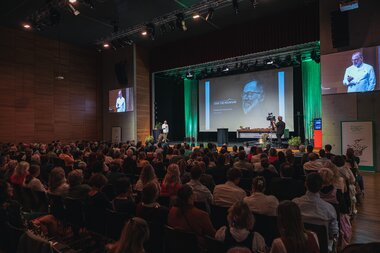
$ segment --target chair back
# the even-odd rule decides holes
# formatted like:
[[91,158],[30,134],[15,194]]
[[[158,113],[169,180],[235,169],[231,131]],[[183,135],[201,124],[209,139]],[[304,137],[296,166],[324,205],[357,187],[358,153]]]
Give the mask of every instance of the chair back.
[[239,187],[240,187],[247,192],[250,192],[252,188],[252,178],[241,178],[239,183]]
[[33,191],[34,199],[36,200],[35,205],[35,211],[40,212],[47,212],[48,210],[49,203],[48,198],[46,192],[42,191]]
[[204,240],[205,242],[204,249],[204,253],[212,253],[216,252],[219,253],[223,253],[227,252],[227,248],[223,242],[219,241],[214,238],[209,236],[205,236]]
[[171,198],[167,196],[159,196],[159,199],[158,197],[157,202],[161,205],[169,208],[170,206]]
[[193,233],[188,232],[172,228],[173,227],[165,226],[164,239],[164,252],[169,253],[179,253],[177,252],[186,253],[199,253],[200,251],[198,247],[198,245],[197,236]]
[[109,201],[112,201],[116,196],[116,195],[113,185],[109,184],[105,185],[102,189],[102,192],[106,195]]
[[210,206],[211,212],[210,218],[215,229],[218,229],[223,226],[227,225],[227,219],[228,207],[223,207],[211,204]]
[[202,201],[195,201],[194,204],[195,207],[202,210],[206,212],[210,212],[209,211],[207,207],[206,202]]
[[363,244],[365,243],[357,244],[353,244],[349,245],[342,250],[341,253],[375,253],[379,252],[380,244],[380,242],[371,242],[373,243],[369,243]]
[[105,236],[114,240],[118,240],[121,234],[123,228],[126,222],[130,217],[130,215],[126,213],[118,212],[112,211],[114,210],[106,210],[106,215],[105,220],[106,218],[105,229]]
[[319,224],[305,223],[304,224],[305,229],[309,230],[313,232],[317,235],[320,249],[320,253],[327,253],[329,252],[328,247],[328,230],[326,225]]
[[64,199],[65,210],[66,216],[66,221],[75,228],[83,228],[84,226],[84,213],[82,200],[73,198],[68,197]]
[[272,245],[273,240],[278,237],[279,237],[279,233],[277,225],[277,217],[275,216],[270,216],[254,213],[255,221],[254,228],[252,229],[256,232],[257,232],[263,236],[267,245]]
[[25,231],[24,229],[19,228],[15,227],[7,222],[6,224],[5,222],[4,230],[2,231],[0,231],[0,234],[2,239],[0,240],[4,240],[2,244],[1,242],[0,245],[3,245],[5,248],[6,252],[16,252],[17,250],[18,243],[20,238]]
[[59,220],[63,221],[65,218],[66,217],[65,212],[64,204],[62,196],[56,195],[49,193],[47,193],[49,202],[49,211],[53,216]]
[[31,211],[35,210],[36,202],[35,197],[31,189],[27,187],[22,187],[21,190],[22,195],[22,199],[23,211],[27,212],[31,212]]

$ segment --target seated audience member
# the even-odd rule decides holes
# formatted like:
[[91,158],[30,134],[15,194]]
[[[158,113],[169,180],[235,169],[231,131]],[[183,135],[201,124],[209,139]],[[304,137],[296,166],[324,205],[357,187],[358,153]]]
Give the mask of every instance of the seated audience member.
[[306,174],[310,172],[318,172],[323,166],[323,165],[318,159],[318,155],[314,153],[309,153],[308,156],[308,161],[304,163],[303,167]]
[[238,154],[238,161],[236,161],[233,165],[233,167],[241,170],[243,175],[243,177],[249,177],[249,175],[251,175],[253,168],[252,164],[246,160],[246,154],[244,151],[240,151]]
[[121,173],[121,168],[122,168],[119,162],[113,161],[109,164],[109,169],[110,169],[109,173],[106,176],[108,180],[108,184],[112,185],[115,184],[116,180],[117,180],[121,177],[125,177],[126,175],[123,173]]
[[226,207],[230,207],[237,201],[243,200],[243,198],[247,196],[244,190],[238,186],[240,182],[241,175],[241,171],[239,169],[233,168],[228,171],[227,177],[228,181],[224,184],[216,185],[216,186],[213,193],[214,199],[214,204],[219,206]]
[[339,231],[336,212],[333,206],[329,203],[321,199],[319,192],[322,187],[322,180],[321,176],[317,173],[314,172],[307,175],[306,181],[306,185],[307,191],[305,195],[301,197],[292,200],[299,206],[304,222],[313,223],[320,222],[320,221],[328,223],[328,227],[330,238],[332,238],[336,235],[338,235]]
[[168,208],[157,203],[157,200],[159,196],[159,190],[154,182],[152,182],[147,184],[144,188],[142,192],[142,202],[137,205],[136,210],[136,216],[140,217],[144,219],[149,223],[160,223],[163,227],[167,222],[168,211],[169,212]]
[[305,145],[299,145],[299,151],[295,153],[295,157],[300,157],[302,158],[306,153],[306,149]]
[[114,189],[116,194],[116,196],[112,202],[115,211],[120,212],[128,213],[129,215],[134,216],[136,207],[132,191],[132,187],[129,179],[125,177],[121,177],[116,181],[114,185]]
[[25,183],[26,178],[29,172],[28,171],[30,166],[28,162],[22,161],[16,167],[13,173],[10,178],[10,182],[13,184],[21,186],[23,186]]
[[257,154],[256,153],[257,148],[256,146],[252,146],[250,149],[250,150],[247,156],[247,161],[251,161],[252,157]]
[[150,183],[151,182],[156,183],[159,188],[159,183],[156,176],[154,169],[150,164],[146,164],[141,171],[140,176],[135,186],[134,187],[135,190],[141,192],[146,184]]
[[232,151],[230,153],[232,159],[233,159],[237,156],[238,152],[238,148],[235,144],[232,148]]
[[148,240],[150,236],[150,231],[147,222],[143,219],[135,217],[129,220],[125,225],[120,236],[119,240],[113,244],[109,246],[109,250],[108,253],[145,253],[144,245]]
[[63,154],[62,152],[59,156],[59,159],[63,160],[66,167],[72,167],[74,163],[74,159],[71,153],[70,152],[70,148],[71,147],[67,146],[63,148]]
[[10,179],[18,165],[18,162],[15,160],[11,160],[6,164],[4,173],[3,177],[6,181],[11,182]]
[[216,232],[215,237],[218,240],[224,242],[227,248],[232,248],[237,246],[242,247],[246,247],[252,250],[252,252],[265,252],[266,250],[265,240],[259,233],[252,231],[254,224],[254,217],[252,213],[249,209],[246,203],[242,201],[237,201],[228,211],[227,219],[228,221],[228,226],[223,226]]
[[62,196],[66,196],[68,192],[69,188],[69,186],[66,181],[65,174],[65,172],[62,167],[56,167],[50,172],[49,179],[49,192],[52,194]]
[[321,200],[322,199],[327,202],[334,205],[339,203],[338,200],[337,193],[337,189],[334,187],[333,182],[334,173],[329,169],[327,168],[323,168],[321,169],[320,169],[319,173],[321,176],[323,183],[322,182],[322,187],[319,193],[320,193]]
[[182,159],[178,161],[177,164],[179,168],[180,174],[181,184],[185,184],[189,182],[191,178],[191,176],[189,172],[188,171],[188,165],[186,160],[184,159]]
[[29,169],[29,173],[25,181],[25,186],[29,188],[34,191],[46,191],[46,189],[38,178],[40,174],[40,166],[38,165],[31,165]]
[[[152,162],[152,165],[158,178],[163,179],[165,175],[166,171],[165,170],[164,160],[162,150],[161,148],[160,148],[155,151],[155,157]],[[162,151],[159,151],[160,150]]]
[[213,196],[209,189],[205,186],[199,181],[202,173],[202,168],[198,165],[194,165],[191,169],[191,180],[186,184],[188,185],[192,188],[194,195],[194,201],[199,202],[204,202],[208,211],[210,210],[210,205],[213,201]]
[[252,253],[252,252],[249,248],[245,247],[232,247],[234,248],[230,248],[227,252],[228,253]]
[[84,199],[88,196],[88,192],[92,189],[91,188],[88,184],[83,184],[84,176],[82,170],[77,169],[72,171],[68,174],[68,178],[69,188],[67,196],[68,197],[76,199]]
[[325,163],[323,162],[329,161],[331,160],[326,157],[326,153],[324,149],[320,149],[318,153],[319,154],[319,158],[318,160],[323,164]]
[[[302,166],[307,162],[309,161],[309,154],[313,153],[314,147],[312,145],[308,145],[306,148],[306,153],[302,156],[301,163]],[[318,159],[318,155],[317,158],[315,159]]]
[[325,147],[326,158],[332,160],[333,160],[333,159],[335,155],[332,153],[331,154],[332,146],[330,144],[326,144]]
[[134,155],[133,149],[129,148],[126,153],[126,158],[124,158],[123,168],[123,172],[128,175],[134,175],[137,171],[137,165],[136,158]]
[[[272,180],[275,178],[279,177],[278,173],[274,166],[273,165],[269,163],[269,161],[267,157],[263,157],[261,160],[260,167],[261,165],[260,170],[257,171],[257,175],[265,178],[267,184],[270,185]],[[268,191],[270,190],[268,189],[267,189]]]
[[226,178],[228,169],[229,169],[229,165],[227,164],[226,163],[226,155],[228,155],[229,154],[223,155],[224,154],[219,154],[217,158],[216,165],[216,167],[207,171],[208,174],[212,175],[213,178],[216,185],[218,184],[222,184],[226,182]]
[[312,232],[305,230],[304,227],[301,214],[300,209],[296,204],[290,201],[284,201],[279,204],[277,211],[278,215],[278,226],[281,237],[276,239],[273,241],[270,253],[320,253],[319,248],[317,236]]
[[305,188],[303,180],[298,180],[293,178],[294,174],[294,167],[288,163],[284,163],[280,168],[280,177],[274,178],[271,183],[269,189],[270,194],[274,195],[279,201],[287,200],[291,200],[294,198],[299,197],[305,194]]
[[259,176],[253,179],[252,188],[252,194],[249,196],[244,198],[244,202],[247,204],[251,212],[252,212],[269,216],[276,216],[276,210],[279,203],[276,197],[269,195],[269,196],[264,194],[264,193],[266,186],[265,178]]
[[275,148],[271,148],[269,151],[268,155],[268,159],[270,164],[276,164],[274,163],[278,160],[278,156],[277,151]]
[[204,185],[212,192],[213,192],[215,187],[215,183],[213,177],[210,175],[205,173],[206,171],[206,166],[204,162],[202,161],[194,163],[194,165],[199,165],[202,171],[202,173],[199,180]]
[[194,206],[194,195],[192,189],[189,185],[184,185],[177,191],[177,201],[176,206],[171,207],[168,217],[168,225],[174,228],[183,230],[195,233],[197,236],[202,237],[206,235],[209,236],[214,237],[215,233],[215,229],[214,229],[209,216],[208,213],[195,207]]
[[177,164],[172,163],[168,166],[166,175],[165,176],[162,182],[160,195],[163,196],[170,197],[175,196],[178,190],[181,186],[180,173],[179,168]]
[[112,210],[111,202],[107,199],[106,195],[101,191],[103,187],[107,184],[107,178],[103,175],[98,173],[90,177],[89,184],[91,187],[91,189],[88,193],[87,199],[85,201],[85,207],[87,215],[91,216],[86,216],[88,220],[85,222],[88,222],[87,226],[88,226],[90,230],[100,233],[104,233],[105,225],[105,220],[99,217],[105,217],[106,211],[107,209]]
[[145,165],[149,164],[149,162],[150,161],[146,160],[146,153],[143,151],[142,151],[138,153],[137,165],[137,169],[139,173],[140,173],[142,169]]
[[251,161],[252,164],[259,163],[261,160],[261,154],[263,153],[263,149],[261,147],[257,147],[256,151],[256,155],[253,155],[250,161]]

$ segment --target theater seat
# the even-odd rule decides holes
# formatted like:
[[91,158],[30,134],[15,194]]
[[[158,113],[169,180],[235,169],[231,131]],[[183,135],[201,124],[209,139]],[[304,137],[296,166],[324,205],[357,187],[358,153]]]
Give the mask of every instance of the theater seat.
[[198,247],[198,243],[196,234],[188,232],[181,230],[175,229],[171,227],[167,226],[165,226],[164,239],[164,252],[167,253],[199,253],[200,251]]

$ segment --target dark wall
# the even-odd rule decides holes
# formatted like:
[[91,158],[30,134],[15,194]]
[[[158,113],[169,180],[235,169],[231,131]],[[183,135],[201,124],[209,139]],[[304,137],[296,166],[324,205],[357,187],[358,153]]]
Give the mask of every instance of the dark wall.
[[318,1],[302,8],[260,19],[256,19],[244,24],[232,26],[228,28],[192,38],[174,42],[154,49],[151,55],[151,68],[152,72],[217,60],[244,55],[252,53],[265,51],[278,48],[319,40],[319,18]]
[[163,123],[164,120],[167,120],[169,127],[169,134],[168,138],[172,141],[183,141],[185,134],[185,130],[184,99],[184,86],[183,81],[173,78],[167,77],[163,77],[155,76],[155,104],[156,110],[155,121]]
[[[101,138],[102,117],[101,106],[101,95],[100,56],[95,50],[81,48],[41,37],[31,32],[19,31],[0,27],[1,38],[0,45],[0,141],[11,142],[48,142],[59,139],[65,142],[84,139],[97,140]],[[57,80],[56,76],[61,72],[64,76],[64,80]]]

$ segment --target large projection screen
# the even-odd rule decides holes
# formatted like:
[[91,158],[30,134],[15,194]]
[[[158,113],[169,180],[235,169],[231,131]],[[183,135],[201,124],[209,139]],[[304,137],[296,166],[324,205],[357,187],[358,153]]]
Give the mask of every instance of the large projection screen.
[[201,132],[210,132],[217,131],[218,128],[227,128],[231,131],[235,131],[241,127],[260,128],[267,128],[270,124],[266,119],[269,112],[276,116],[283,116],[287,129],[294,132],[293,107],[293,70],[290,66],[289,68],[276,69],[221,77],[199,80],[199,128]]

